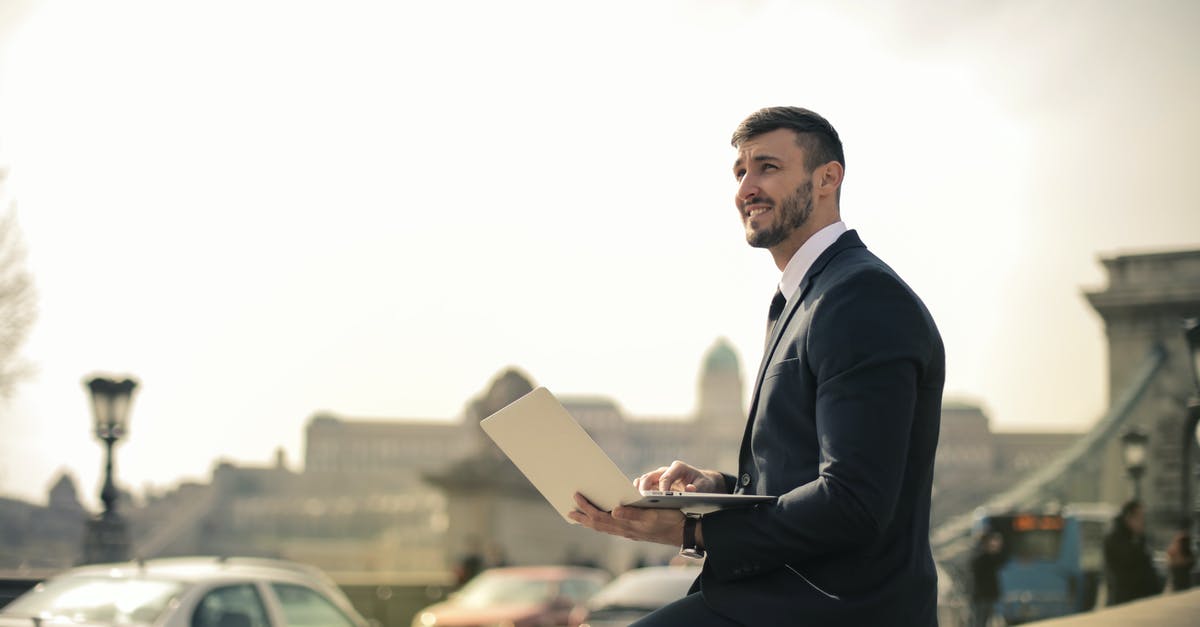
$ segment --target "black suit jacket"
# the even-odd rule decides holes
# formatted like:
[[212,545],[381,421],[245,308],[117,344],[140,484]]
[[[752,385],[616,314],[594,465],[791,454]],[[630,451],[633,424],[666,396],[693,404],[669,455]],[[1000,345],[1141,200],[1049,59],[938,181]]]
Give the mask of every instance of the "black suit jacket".
[[936,626],[936,575],[928,539],[931,489],[944,379],[944,349],[937,328],[920,299],[889,267],[867,250],[855,232],[849,230],[818,258],[790,299],[770,338],[757,378],[741,449],[738,475],[725,477],[741,492],[779,496],[777,503],[705,515],[702,526],[708,556],[698,584],[712,609],[745,625],[884,626]]

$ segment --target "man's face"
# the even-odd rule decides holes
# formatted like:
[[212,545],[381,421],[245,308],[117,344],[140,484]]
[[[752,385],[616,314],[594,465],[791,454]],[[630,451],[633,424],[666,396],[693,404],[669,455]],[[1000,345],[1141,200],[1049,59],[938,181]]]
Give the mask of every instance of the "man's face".
[[1140,534],[1144,532],[1145,526],[1145,517],[1143,508],[1139,507],[1129,513],[1126,518],[1126,522],[1130,529],[1132,531],[1136,534]]
[[997,534],[992,534],[988,536],[986,544],[986,550],[991,553],[999,553],[1003,547],[1003,539],[1001,535]]
[[812,214],[812,188],[811,173],[806,169],[804,150],[796,144],[797,134],[789,129],[778,129],[743,141],[733,168],[738,185],[735,201],[745,229],[747,241],[751,246],[769,249],[781,243],[804,224]]

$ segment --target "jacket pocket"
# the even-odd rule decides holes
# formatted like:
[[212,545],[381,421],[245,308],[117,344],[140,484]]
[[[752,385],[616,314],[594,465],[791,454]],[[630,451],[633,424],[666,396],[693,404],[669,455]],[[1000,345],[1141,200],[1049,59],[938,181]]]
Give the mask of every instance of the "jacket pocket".
[[796,373],[799,366],[800,358],[796,357],[781,361],[770,366],[764,371],[763,380],[765,381],[781,375],[792,375]]

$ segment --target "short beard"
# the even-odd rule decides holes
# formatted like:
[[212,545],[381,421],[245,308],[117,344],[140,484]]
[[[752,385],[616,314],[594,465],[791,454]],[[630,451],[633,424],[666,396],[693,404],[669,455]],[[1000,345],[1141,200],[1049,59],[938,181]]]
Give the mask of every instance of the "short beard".
[[783,242],[796,230],[803,226],[811,216],[813,210],[811,189],[812,185],[810,180],[802,184],[778,206],[779,219],[773,227],[767,230],[747,234],[747,241],[750,246],[758,248],[771,248]]

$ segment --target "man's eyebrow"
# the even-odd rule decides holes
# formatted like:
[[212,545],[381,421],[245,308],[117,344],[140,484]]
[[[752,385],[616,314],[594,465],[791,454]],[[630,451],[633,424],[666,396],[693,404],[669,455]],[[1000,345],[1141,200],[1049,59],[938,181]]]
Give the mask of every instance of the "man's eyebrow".
[[[763,154],[759,153],[752,157],[752,161],[756,162],[775,161],[779,161],[779,158],[769,154]],[[743,164],[744,158],[739,157],[732,166],[735,169]]]

